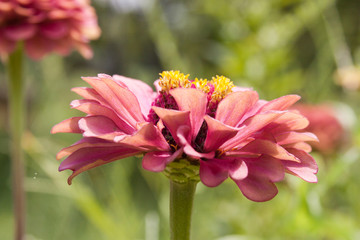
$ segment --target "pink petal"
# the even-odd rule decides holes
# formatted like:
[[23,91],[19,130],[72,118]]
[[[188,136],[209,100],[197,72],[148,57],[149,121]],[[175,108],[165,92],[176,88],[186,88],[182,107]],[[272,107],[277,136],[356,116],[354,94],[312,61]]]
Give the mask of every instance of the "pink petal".
[[81,87],[74,87],[76,88],[72,88],[71,90],[79,95],[84,98],[89,100],[93,100],[97,101],[103,105],[107,105],[108,107],[108,104],[105,99],[98,94],[93,88]]
[[248,167],[249,172],[247,177],[242,180],[234,180],[244,195],[249,199],[253,201],[260,202],[267,201],[275,197],[278,192],[277,188],[273,182],[281,181],[284,177],[284,169],[280,161],[274,158],[268,157],[261,157],[256,160],[247,160],[246,163]]
[[149,114],[151,107],[151,103],[155,100],[156,96],[156,95],[150,86],[143,82],[142,81],[118,75],[114,75],[113,77],[116,82],[121,82],[126,85],[127,88],[135,95],[139,102],[142,114],[145,118]]
[[50,40],[40,36],[35,36],[25,41],[25,49],[27,53],[32,59],[37,60],[41,59],[43,57],[48,53],[49,53],[53,50],[55,45],[53,41],[48,41]]
[[176,158],[182,154],[182,149],[180,149],[173,153],[167,151],[165,152],[162,151],[158,152],[158,151],[146,153],[143,159],[142,164],[143,168],[147,170],[155,172],[159,172],[163,171],[166,167],[166,164],[171,162],[176,159]]
[[[179,140],[177,136],[177,132],[179,127],[182,126],[188,126],[190,129],[190,112],[188,111],[180,111],[162,108],[154,106],[152,108],[157,115],[159,117],[170,132],[172,136],[177,143],[179,143]],[[190,140],[191,135],[190,134],[190,130],[186,137],[185,138]]]
[[82,131],[79,127],[78,123],[79,121],[82,117],[72,117],[74,118],[67,119],[57,124],[51,129],[51,133],[53,134],[62,132],[65,133],[82,133]]
[[284,148],[277,144],[271,141],[259,139],[255,139],[255,140],[251,142],[245,146],[240,149],[239,148],[239,152],[243,151],[246,152],[250,152],[268,155],[278,159],[291,161],[300,162],[300,160],[296,158],[296,157],[285,150]]
[[22,23],[23,24],[9,26],[5,28],[4,29],[4,35],[8,38],[15,41],[21,40],[25,40],[30,38],[34,35],[36,31],[36,27],[34,24]]
[[284,112],[278,111],[272,111],[274,112],[269,112],[261,114],[258,114],[244,121],[237,134],[237,135],[222,145],[221,148],[229,150],[242,144],[242,140],[243,141],[248,137],[260,130],[270,123],[283,114],[284,114]]
[[205,117],[204,117],[208,127],[206,138],[204,145],[204,150],[205,152],[214,151],[218,149],[222,144],[236,135],[238,131],[237,130],[226,125],[225,125],[218,120],[212,118],[206,115]]
[[313,141],[318,141],[318,139],[315,134],[308,132],[298,132],[290,131],[292,132],[287,132],[275,135],[275,138],[278,144],[282,145],[285,144],[289,144],[298,142]]
[[274,183],[265,178],[264,178],[260,176],[253,175],[243,179],[245,180],[235,181],[235,182],[238,186],[244,195],[244,196],[250,200],[257,202],[264,202],[270,200],[276,196],[278,192],[277,188]]
[[62,56],[66,56],[69,55],[72,49],[73,45],[71,40],[67,38],[60,38],[62,39],[53,40],[51,41],[55,42],[53,50],[56,53]]
[[281,116],[275,120],[270,124],[269,125],[269,130],[270,128],[272,132],[281,132],[288,131],[301,130],[305,128],[309,125],[309,122],[307,118],[300,114],[295,112],[289,112],[291,111],[287,112],[286,112]]
[[215,152],[214,151],[207,153],[201,153],[195,150],[191,145],[186,137],[188,135],[189,131],[189,127],[187,126],[181,126],[178,128],[177,135],[177,136],[184,151],[187,155],[195,159],[204,159],[202,158],[210,159],[214,158],[215,154]]
[[104,74],[99,74],[97,78],[95,77],[87,77],[82,79],[91,85],[107,102],[111,107],[124,122],[126,122],[135,129],[138,122],[143,122],[145,121],[141,114],[140,107],[136,98],[129,90],[121,87],[109,76]]
[[40,26],[40,32],[45,36],[50,39],[56,39],[63,38],[67,33],[68,35],[69,28],[66,22],[62,21],[54,21],[50,22],[42,23]]
[[216,187],[228,178],[228,172],[226,169],[222,168],[216,164],[212,164],[210,160],[208,161],[200,161],[200,168],[199,173],[201,181],[203,184],[209,187]]
[[86,59],[91,59],[93,56],[93,52],[89,45],[87,43],[79,42],[74,42],[76,48],[82,56]]
[[[122,87],[112,79],[109,78],[105,75],[99,74],[99,76],[108,86],[118,98],[124,108],[124,109],[129,110],[130,115],[138,122],[143,122],[145,121],[140,108],[139,101],[134,93],[127,89]],[[148,101],[152,101],[152,99],[148,99]]]
[[309,154],[304,151],[295,149],[289,149],[288,151],[298,157],[301,161],[302,162],[298,163],[288,161],[284,161],[282,162],[287,171],[294,175],[299,177],[306,181],[311,182],[317,182],[317,178],[315,174],[318,172],[318,167],[314,159]]
[[297,162],[289,161],[281,161],[272,157],[264,155],[257,159],[247,159],[246,162],[247,165],[249,170],[249,175],[255,175],[268,179],[273,182],[277,182],[283,180],[285,173],[284,167],[283,166],[283,162],[288,162],[295,163]]
[[248,175],[248,168],[245,162],[241,160],[236,160],[230,165],[229,170],[229,174],[231,178],[231,179],[236,180],[241,180],[245,179]]
[[303,142],[297,142],[295,143],[282,145],[285,149],[289,148],[293,148],[304,151],[308,153],[312,151],[312,148],[310,144]]
[[178,106],[181,111],[190,111],[191,134],[191,135],[194,140],[196,136],[203,123],[204,119],[203,120],[206,110],[207,102],[207,98],[206,94],[201,91],[197,89],[189,88],[191,89],[182,88],[170,89],[170,93],[174,98]]
[[118,147],[119,145],[120,144],[110,142],[97,138],[82,138],[82,139],[70,146],[62,149],[58,152],[56,156],[57,160],[58,160],[64,157],[68,156],[74,152],[82,148],[101,147]]
[[79,125],[80,129],[84,131],[83,134],[84,137],[96,137],[101,138],[107,140],[113,141],[116,136],[122,136],[126,134],[122,132],[121,131],[112,120],[106,117],[102,116],[88,116],[90,117],[85,117],[79,120]]
[[144,125],[132,136],[120,137],[115,137],[114,140],[116,142],[120,142],[127,145],[141,148],[157,150],[158,151],[163,151],[170,150],[170,146],[169,145],[166,141],[162,134],[153,124],[149,123]]
[[134,129],[116,115],[114,111],[111,109],[101,105],[97,102],[92,100],[83,99],[81,100],[75,100],[70,103],[72,107],[85,113],[91,115],[104,116],[112,120],[122,132],[129,134],[133,133]]
[[236,127],[244,115],[258,100],[258,96],[257,92],[253,91],[237,91],[239,92],[234,92],[225,97],[219,104],[217,109],[215,118],[221,122],[232,127]]
[[260,112],[264,112],[272,110],[282,111],[287,109],[292,105],[298,101],[301,97],[297,95],[286,95],[268,102],[261,108]]
[[16,41],[12,41],[2,36],[2,33],[0,36],[0,56],[2,56],[6,55],[14,50],[16,45],[15,42]]
[[74,177],[82,172],[101,165],[117,160],[131,156],[137,155],[142,151],[132,149],[128,147],[118,146],[120,147],[98,147],[82,148],[74,152],[60,164],[59,171],[63,171],[64,170],[69,169],[73,170],[73,174],[68,178],[68,183],[71,184],[71,181]]

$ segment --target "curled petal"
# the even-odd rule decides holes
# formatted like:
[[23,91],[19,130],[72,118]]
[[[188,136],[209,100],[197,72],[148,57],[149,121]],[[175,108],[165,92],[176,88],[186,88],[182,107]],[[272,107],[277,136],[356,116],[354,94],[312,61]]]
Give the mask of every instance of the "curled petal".
[[149,123],[144,125],[133,135],[131,136],[123,136],[115,137],[114,140],[116,142],[120,142],[127,145],[141,148],[157,150],[159,151],[164,150],[169,150],[170,148],[168,144],[163,136],[159,130],[152,124]]
[[199,90],[190,88],[190,89],[181,88],[171,89],[170,93],[176,101],[178,106],[181,111],[190,111],[191,135],[194,140],[204,120],[204,116],[206,111],[207,99],[206,94]]
[[190,112],[188,111],[181,111],[166,109],[158,107],[153,106],[152,108],[162,121],[162,122],[168,129],[173,137],[175,141],[179,143],[179,138],[178,140],[177,134],[178,128],[182,126],[186,126],[189,127],[189,130],[185,137],[186,139],[190,140],[191,135],[190,134]]
[[191,157],[196,159],[207,158],[205,159],[210,159],[214,158],[215,154],[215,152],[214,151],[207,153],[201,153],[195,150],[191,145],[186,138],[186,135],[187,137],[189,131],[189,127],[187,126],[183,126],[179,127],[177,132],[177,136],[181,145],[182,146],[185,153]]
[[244,195],[244,196],[250,200],[257,202],[264,202],[270,200],[276,196],[278,192],[277,188],[274,183],[263,177],[255,175],[252,175],[240,181],[235,181],[235,182],[238,186]]
[[228,171],[217,164],[212,164],[210,160],[208,161],[200,161],[200,168],[199,173],[201,181],[203,184],[209,187],[216,187],[228,178]]
[[247,160],[246,163],[248,167],[248,176],[241,180],[234,180],[244,195],[250,200],[258,202],[262,202],[270,200],[275,197],[278,192],[277,188],[273,182],[281,181],[284,177],[284,169],[280,161],[276,159],[269,157],[265,157],[263,156],[258,159],[254,160]]
[[82,117],[72,117],[74,118],[67,119],[57,124],[51,129],[51,133],[53,134],[62,132],[65,133],[82,133],[82,131],[79,127],[78,123],[81,118]]
[[172,153],[168,151],[159,151],[146,153],[143,158],[142,165],[144,169],[155,172],[159,172],[163,171],[166,167],[166,164],[171,162],[176,159],[176,158],[182,154],[182,149],[180,149],[175,152],[176,153]]
[[98,166],[120,159],[139,154],[141,151],[127,147],[121,146],[117,147],[98,147],[82,148],[74,152],[60,164],[59,171],[63,171],[64,170],[69,169],[73,170],[73,174],[69,177],[68,182],[70,185],[72,179],[77,175],[83,172],[92,168]]
[[85,137],[80,140],[72,145],[68,147],[64,148],[57,153],[56,157],[58,160],[64,157],[68,156],[74,152],[82,148],[101,147],[118,147],[119,145],[120,144],[110,142],[102,139],[89,137],[90,138]]
[[255,175],[263,177],[273,182],[277,182],[283,180],[285,173],[283,162],[293,162],[291,161],[281,161],[279,160],[269,156],[264,155],[257,159],[250,159],[246,160],[246,163],[249,169],[249,175]]
[[219,121],[208,116],[205,116],[205,120],[207,124],[208,128],[207,135],[204,145],[204,149],[206,152],[210,151],[214,151],[219,148],[222,144],[236,135],[238,131],[234,128],[225,125]]
[[241,180],[245,179],[248,175],[248,168],[245,162],[240,160],[236,160],[238,161],[235,161],[230,165],[229,170],[230,177],[235,181],[236,180]]
[[288,151],[298,157],[301,161],[302,162],[298,163],[288,161],[284,161],[282,162],[287,171],[292,174],[301,178],[306,181],[311,182],[317,182],[317,178],[315,174],[318,172],[318,167],[315,161],[309,154],[304,151],[296,149],[289,149]]

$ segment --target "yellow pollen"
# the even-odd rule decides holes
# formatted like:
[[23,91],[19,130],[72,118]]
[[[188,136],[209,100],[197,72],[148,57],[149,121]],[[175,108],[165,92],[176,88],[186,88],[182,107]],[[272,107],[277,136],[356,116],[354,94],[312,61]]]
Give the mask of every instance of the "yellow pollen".
[[171,70],[172,71],[164,71],[160,73],[159,84],[162,91],[167,92],[172,89],[181,87],[182,88],[190,88],[195,87],[205,93],[211,92],[211,97],[210,101],[216,103],[220,102],[225,96],[232,92],[234,85],[232,81],[228,78],[221,76],[216,75],[216,77],[212,77],[211,82],[206,79],[201,79],[195,78],[195,80],[188,80],[189,74],[185,75],[179,71],[175,71]]
[[217,74],[215,78],[214,76],[210,82],[214,87],[214,92],[213,92],[211,97],[211,101],[215,102],[219,102],[221,100],[227,95],[232,92],[232,89],[234,86],[233,82],[230,79],[223,76],[219,76]]
[[207,79],[201,79],[195,78],[195,80],[191,83],[195,85],[197,89],[201,90],[205,93],[208,93],[210,90],[210,86],[209,88]]
[[172,71],[163,71],[163,72],[159,74],[161,76],[159,80],[159,84],[163,91],[167,92],[172,89],[180,87],[186,88],[190,88],[192,83],[191,82],[188,78],[189,76],[189,74],[185,75],[179,71],[175,71],[171,70]]

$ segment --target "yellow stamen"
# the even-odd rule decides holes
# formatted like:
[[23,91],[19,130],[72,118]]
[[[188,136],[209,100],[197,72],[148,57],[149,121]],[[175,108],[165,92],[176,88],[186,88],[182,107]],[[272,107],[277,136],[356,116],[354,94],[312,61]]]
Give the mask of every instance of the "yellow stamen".
[[159,84],[163,91],[167,92],[172,89],[180,87],[186,88],[190,88],[192,83],[190,82],[192,81],[188,80],[189,74],[185,75],[179,71],[174,71],[170,70],[172,71],[164,71],[161,73],[160,74]]
[[193,81],[188,79],[189,74],[185,75],[179,71],[175,71],[171,70],[172,71],[164,71],[158,75],[160,75],[159,84],[162,91],[167,92],[172,89],[181,87],[182,88],[188,88],[195,87],[205,93],[209,93],[213,86],[213,91],[211,94],[211,102],[217,103],[223,99],[226,95],[232,92],[232,89],[234,86],[233,82],[230,79],[223,76],[219,76],[213,77],[211,81],[209,81],[206,79],[200,79],[196,78]]
[[214,76],[210,82],[214,87],[214,92],[212,93],[211,100],[214,102],[218,102],[224,98],[227,95],[232,92],[232,89],[234,86],[233,82],[230,79],[223,76],[219,76],[217,74],[215,78]]
[[196,79],[192,82],[196,87],[197,89],[201,90],[206,93],[208,93],[210,90],[210,88],[209,88],[207,79],[202,79],[194,78]]

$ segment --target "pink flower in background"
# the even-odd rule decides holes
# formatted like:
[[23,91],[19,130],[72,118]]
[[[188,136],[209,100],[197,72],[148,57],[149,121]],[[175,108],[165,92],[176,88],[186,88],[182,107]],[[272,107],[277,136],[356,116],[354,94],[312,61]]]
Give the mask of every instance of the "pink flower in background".
[[88,44],[90,40],[98,38],[100,34],[100,30],[97,24],[97,18],[94,10],[90,5],[89,0],[2,0],[0,3],[0,55],[3,59],[14,50],[17,42],[23,40],[26,52],[32,59],[41,59],[46,53],[55,52],[62,55],[68,55],[73,48],[78,50],[85,58],[92,58],[92,51]]
[[[143,167],[149,171],[162,172],[178,181],[194,180],[199,179],[206,185],[212,187],[217,186],[229,177],[235,182],[245,196],[254,201],[266,201],[271,199],[278,193],[274,183],[283,180],[285,171],[310,182],[316,182],[317,164],[309,154],[311,148],[305,141],[318,141],[314,134],[302,131],[308,124],[308,120],[296,111],[286,110],[300,98],[295,95],[289,95],[270,101],[259,100],[257,92],[251,90],[235,87],[230,80],[222,76],[216,76],[209,81],[205,79],[189,80],[187,75],[174,71],[162,73],[160,78],[155,84],[158,90],[156,93],[147,85],[140,81],[120,76],[111,77],[100,73],[98,77],[84,78],[93,88],[75,88],[74,91],[85,99],[72,101],[72,107],[86,113],[86,117],[75,117],[64,121],[54,126],[51,133],[69,132],[82,134],[83,138],[72,146],[65,148],[58,153],[57,158],[67,157],[60,165],[60,170],[71,169],[73,173],[68,180],[70,184],[73,177],[86,170],[109,162],[130,156],[143,154]],[[195,170],[195,176],[189,175],[189,169]]]
[[336,114],[333,108],[329,105],[324,104],[320,105],[300,104],[295,104],[293,109],[297,110],[308,119],[310,124],[303,130],[313,132],[319,138],[319,142],[312,142],[311,144],[315,149],[324,154],[330,154],[339,148],[344,139],[345,133],[344,129],[339,121],[336,117]]

